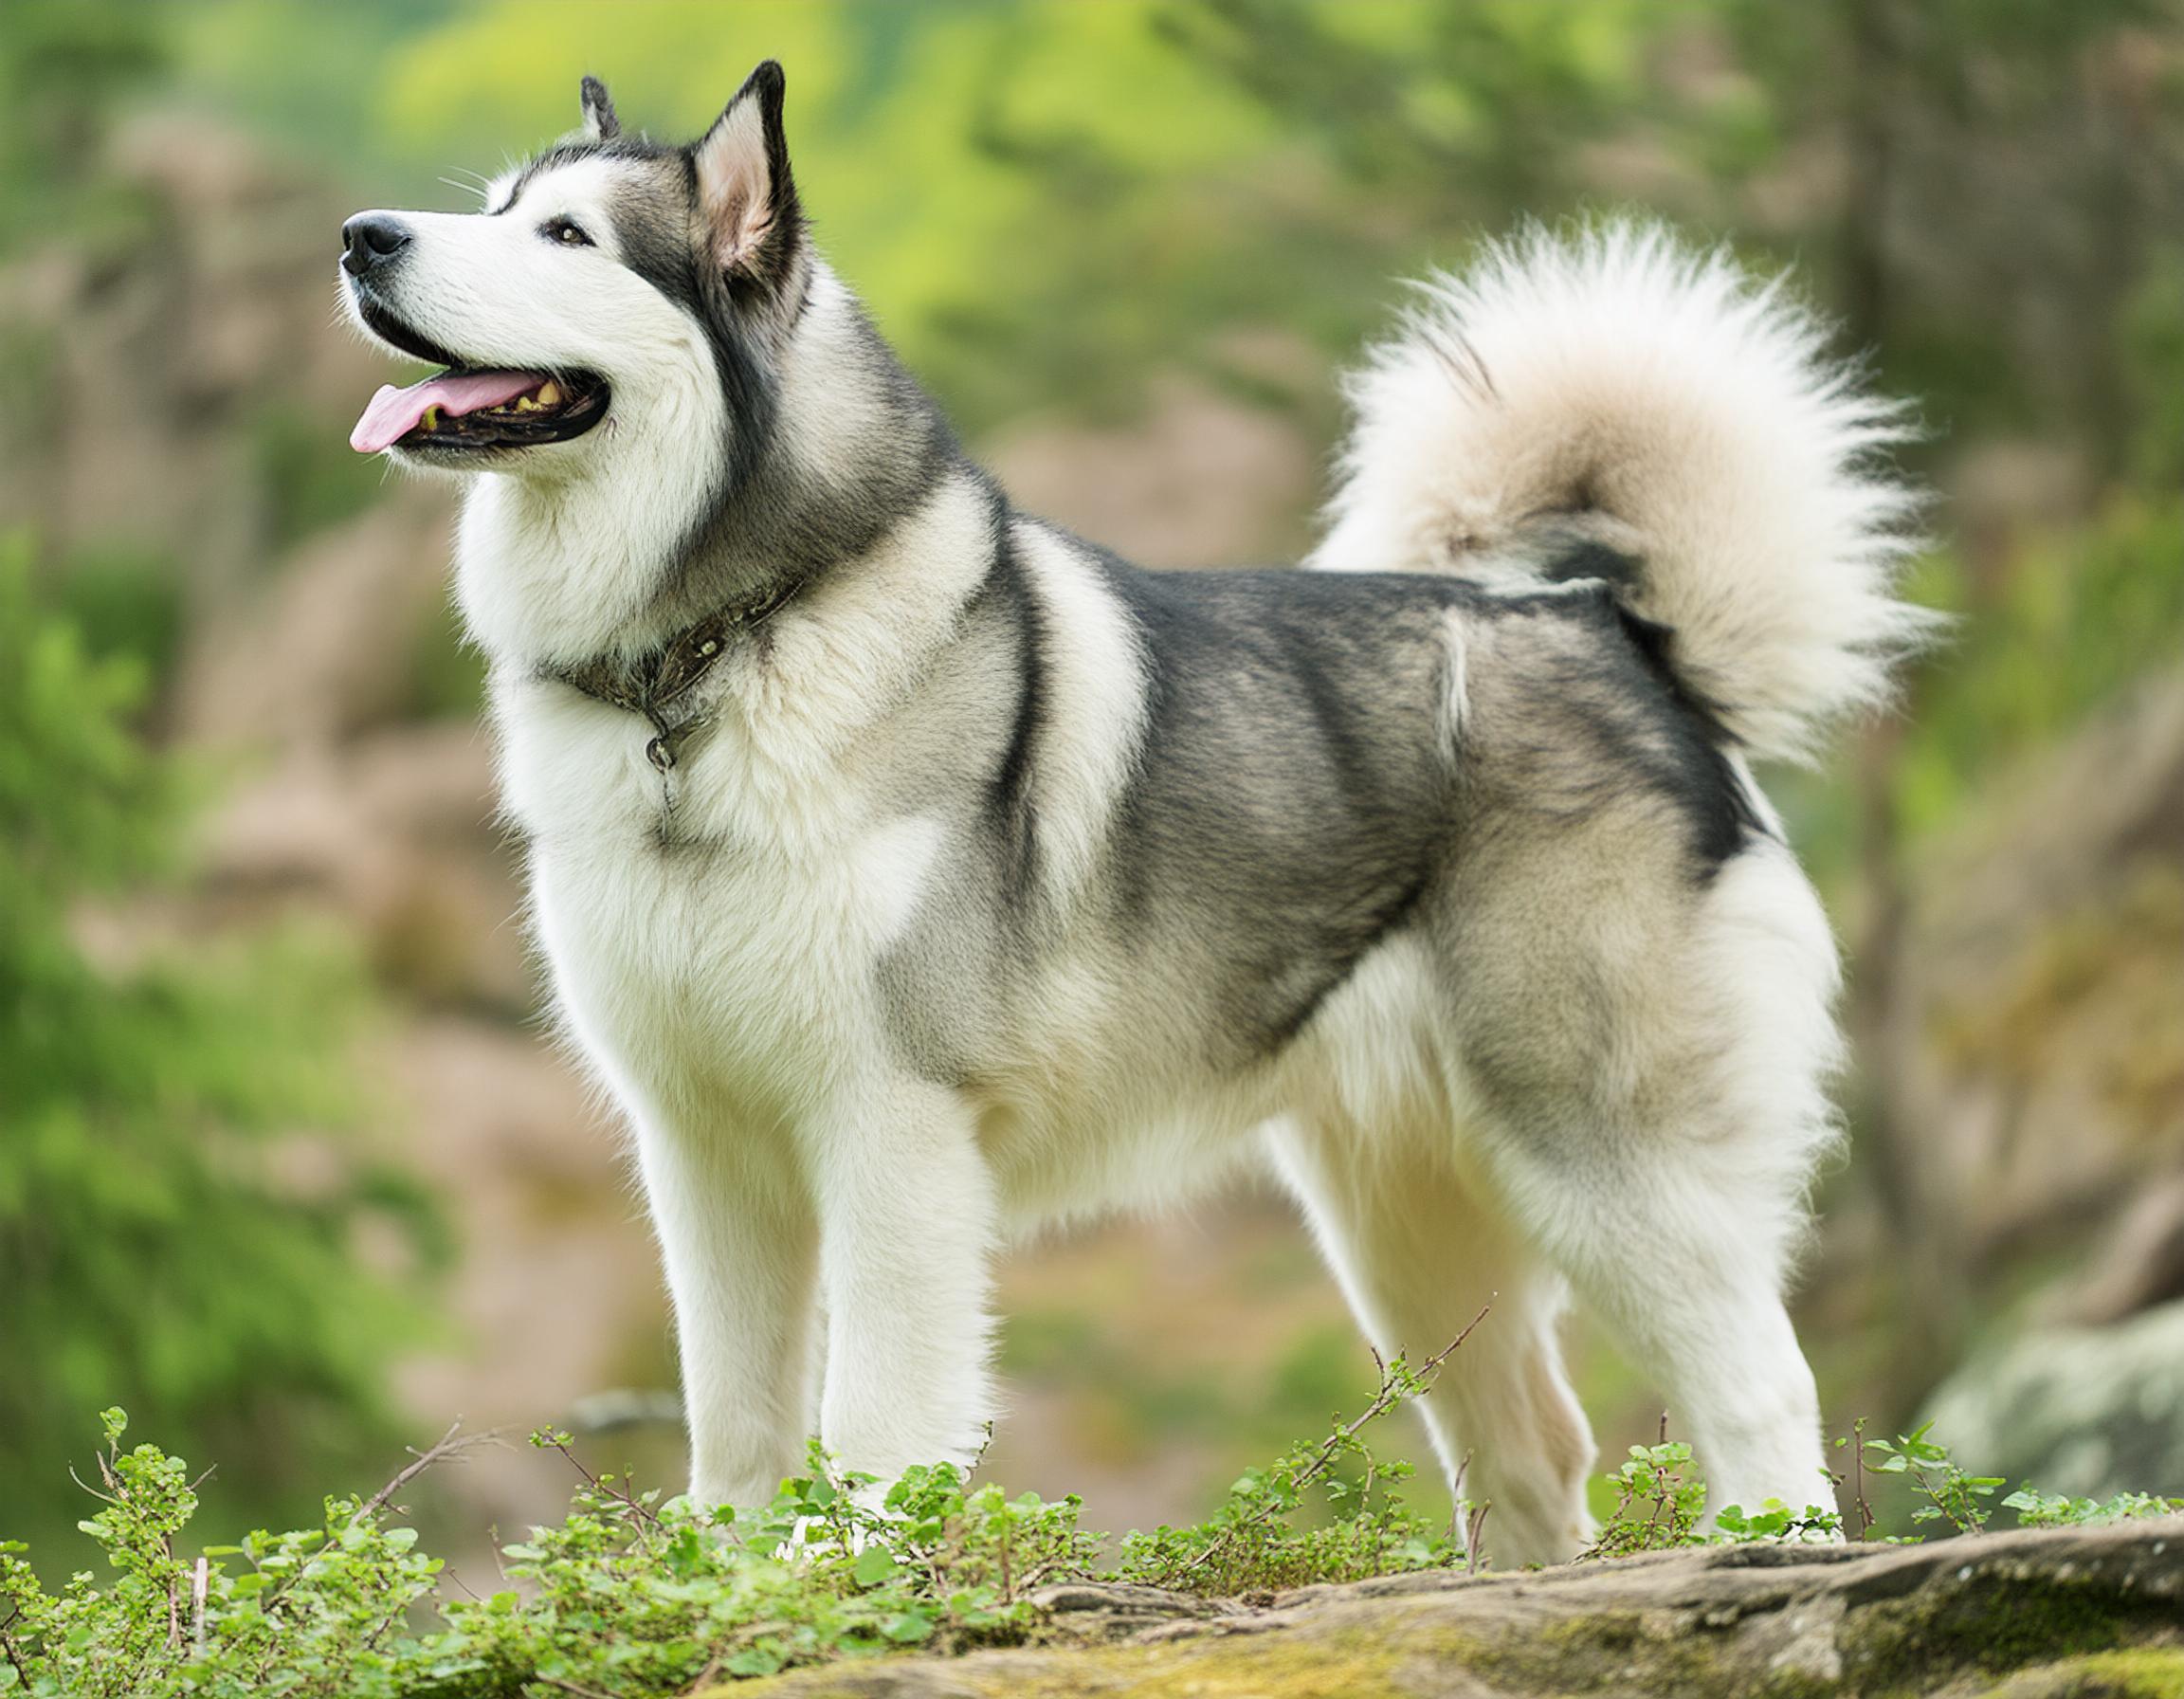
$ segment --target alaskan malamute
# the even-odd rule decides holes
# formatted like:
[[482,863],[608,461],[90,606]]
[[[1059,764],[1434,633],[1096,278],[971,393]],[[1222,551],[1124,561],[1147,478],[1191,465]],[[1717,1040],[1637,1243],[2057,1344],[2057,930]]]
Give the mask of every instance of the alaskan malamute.
[[1556,1319],[1573,1288],[1638,1355],[1693,1436],[1715,1506],[1828,1501],[1814,1388],[1781,1300],[1814,1159],[1831,1141],[1837,960],[1829,925],[1746,762],[1802,754],[1829,719],[1875,701],[1923,616],[1890,597],[1910,497],[1876,462],[1899,418],[1822,356],[1820,331],[1776,289],[1631,224],[1525,235],[1439,279],[1361,371],[1318,571],[1145,572],[1019,510],[964,451],[809,238],[784,142],[782,70],[765,63],[693,145],[624,133],[603,87],[584,82],[581,129],[492,186],[482,214],[365,211],[343,228],[344,299],[366,332],[448,371],[370,402],[353,446],[468,480],[457,548],[460,606],[489,660],[507,810],[527,840],[535,921],[568,1032],[628,1116],[675,1304],[696,1494],[718,1503],[765,1499],[814,1429],[846,1465],[878,1472],[974,1454],[992,1413],[990,1265],[1010,1235],[1053,1219],[1168,1203],[1258,1158],[1293,1188],[1364,1328],[1383,1353],[1430,1354],[1493,1304],[1423,1406],[1444,1464],[1465,1458],[1501,1563],[1565,1559],[1585,1544],[1592,1437],[1557,1359]]

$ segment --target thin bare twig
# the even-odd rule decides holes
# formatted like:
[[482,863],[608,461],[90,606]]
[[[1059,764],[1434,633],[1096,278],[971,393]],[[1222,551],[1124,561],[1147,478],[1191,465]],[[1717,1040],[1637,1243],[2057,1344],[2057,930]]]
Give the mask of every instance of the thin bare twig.
[[591,1489],[621,1503],[637,1518],[642,1528],[648,1531],[658,1529],[659,1518],[655,1511],[628,1491],[609,1485],[585,1466],[575,1455],[570,1445],[556,1434],[549,1434],[549,1442],[582,1477]]
[[[482,1596],[458,1574],[450,1570],[443,1570],[443,1576],[474,1601],[482,1600]],[[496,1548],[495,1555],[497,1565],[500,1562],[500,1554]],[[506,1579],[504,1569],[501,1578]]]
[[13,1635],[0,1631],[0,1653],[4,1653],[15,1672],[23,1690],[27,1692],[31,1690],[31,1676]]
[[678,1690],[678,1694],[685,1696],[697,1693],[710,1686],[724,1665],[727,1654],[724,1651],[717,1651],[693,1680]]
[[[412,1459],[368,1500],[364,1501],[350,1520],[352,1527],[363,1524],[390,1504],[395,1494],[438,1461],[474,1447],[499,1440],[500,1429],[456,1438],[461,1424],[459,1417],[433,1445],[421,1453],[412,1450]],[[269,1614],[301,1580],[311,1573],[316,1561],[325,1552],[328,1536],[321,1536],[321,1543],[259,1596],[259,1610]]]
[[1465,1537],[1467,1567],[1470,1572],[1476,1573],[1488,1566],[1483,1541],[1483,1530],[1492,1503],[1488,1499],[1473,1507],[1466,1520]]
[[1459,1519],[1465,1512],[1465,1490],[1473,1454],[1468,1449],[1459,1462],[1451,1486],[1451,1508],[1449,1524],[1449,1540],[1453,1544],[1459,1535]]
[[71,1463],[67,1468],[71,1480],[82,1490],[89,1495],[108,1504],[115,1504],[121,1501],[111,1495],[89,1487],[75,1471],[74,1467]]
[[1867,1499],[1864,1479],[1863,1452],[1865,1445],[1865,1417],[1854,1422],[1851,1448],[1853,1459],[1854,1508],[1860,1522],[1859,1540],[1863,1542],[1869,1539],[1877,1519]]
[[[1455,1351],[1464,1344],[1491,1309],[1491,1298],[1454,1340],[1410,1374],[1410,1388],[1401,1387],[1383,1366],[1381,1385],[1374,1399],[1349,1423],[1333,1431],[1295,1477],[1294,1486],[1301,1490],[1328,1470],[1357,1433],[1414,1391],[1423,1392]],[[1246,1531],[1263,1525],[1276,1513],[1278,1506],[1270,1501],[1254,1514],[1232,1525],[1174,1573],[1181,1576],[1205,1566],[1228,1550]]]
[[613,1699],[612,1695],[601,1691],[563,1678],[540,1673],[534,1673],[529,1679],[578,1696],[582,1699]]
[[429,1468],[448,1456],[498,1439],[500,1431],[492,1430],[458,1438],[462,1419],[457,1418],[433,1445],[421,1453],[412,1450],[412,1461],[401,1470],[358,1508],[356,1520],[368,1518],[389,1505],[396,1493]]
[[21,1605],[11,1609],[8,1617],[0,1621],[0,1654],[4,1654],[16,1672],[21,1689],[27,1693],[31,1689],[31,1677],[16,1639],[8,1631],[23,1614]]

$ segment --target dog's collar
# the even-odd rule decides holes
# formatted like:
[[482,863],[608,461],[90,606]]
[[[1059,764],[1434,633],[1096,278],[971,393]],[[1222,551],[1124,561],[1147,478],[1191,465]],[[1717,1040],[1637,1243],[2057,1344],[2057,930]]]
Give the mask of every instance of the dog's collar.
[[693,706],[690,698],[737,633],[761,625],[793,596],[802,580],[791,577],[754,602],[721,608],[682,631],[663,647],[630,662],[601,655],[571,667],[546,668],[543,675],[597,700],[647,720],[656,731],[645,749],[647,758],[662,774],[675,767],[681,746],[712,717]]

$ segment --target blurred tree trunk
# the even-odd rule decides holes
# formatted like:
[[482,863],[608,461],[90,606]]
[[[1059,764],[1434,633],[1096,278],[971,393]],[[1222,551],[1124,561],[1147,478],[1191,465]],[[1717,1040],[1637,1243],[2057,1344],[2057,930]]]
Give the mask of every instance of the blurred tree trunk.
[[[2081,93],[2090,134],[2089,195],[2092,303],[2089,320],[2106,329],[2121,321],[2129,308],[2138,279],[2144,274],[2144,212],[2141,197],[2140,161],[2159,156],[2154,120],[2159,66],[2141,39],[2129,31],[2097,46],[2086,55]],[[2134,398],[2122,347],[2112,334],[2098,338],[2088,368],[2089,435],[2100,478],[2111,481],[2125,473],[2134,433]]]
[[[1902,993],[1907,906],[1898,800],[1898,762],[1904,736],[1900,715],[1879,720],[1865,730],[1854,751],[1858,859],[1866,909],[1853,946],[1847,1021],[1857,1062],[1859,1131],[1873,1196],[1904,1288],[1920,1294],[1918,1303],[1899,1306],[1907,1324],[1900,1335],[1906,1379],[1921,1372],[1912,1365],[1943,1363],[1959,1330],[1967,1295],[1957,1218],[1935,1186],[1912,1128],[1900,1112],[1900,1083],[1918,1035],[1906,1031]],[[1854,347],[1877,355],[1887,346],[1891,304],[1888,228],[1897,146],[1896,116],[1912,90],[1899,0],[1840,0],[1850,70],[1844,112],[1847,166],[1839,236],[1845,317]],[[1906,696],[1917,685],[1915,674],[1905,679]]]

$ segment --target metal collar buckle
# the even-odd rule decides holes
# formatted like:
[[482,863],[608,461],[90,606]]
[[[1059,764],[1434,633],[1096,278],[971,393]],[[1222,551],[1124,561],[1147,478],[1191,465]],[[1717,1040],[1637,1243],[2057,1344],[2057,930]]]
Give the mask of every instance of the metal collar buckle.
[[664,776],[677,765],[679,747],[708,715],[676,715],[675,708],[688,697],[725,650],[730,633],[757,627],[792,597],[802,581],[792,579],[755,603],[719,610],[685,630],[661,649],[628,666],[602,656],[571,667],[551,669],[546,675],[599,701],[649,721],[656,733],[645,745],[646,759]]

